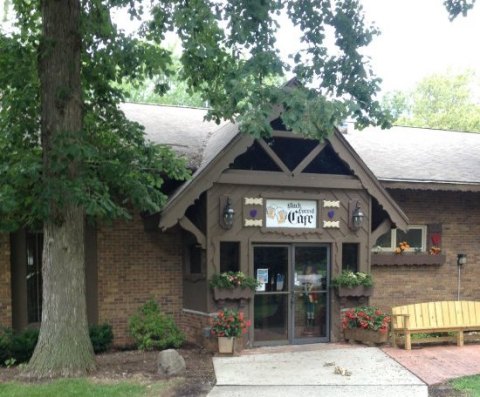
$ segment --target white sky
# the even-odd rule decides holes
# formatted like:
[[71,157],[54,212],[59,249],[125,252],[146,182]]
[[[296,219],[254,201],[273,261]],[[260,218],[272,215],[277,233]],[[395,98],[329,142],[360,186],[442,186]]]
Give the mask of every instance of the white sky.
[[442,0],[362,0],[367,18],[374,21],[383,33],[376,38],[367,51],[371,55],[375,73],[384,80],[383,86],[384,90],[398,89],[402,90],[410,88],[424,76],[438,72],[445,72],[449,68],[454,72],[470,68],[480,73],[480,52],[477,44],[480,37],[480,3],[466,17],[460,16],[450,23]]
[[[454,72],[470,68],[480,72],[480,52],[476,43],[480,38],[480,3],[465,18],[461,16],[451,23],[441,0],[361,0],[365,10],[366,19],[374,22],[382,32],[365,51],[372,59],[373,68],[377,76],[383,78],[382,91],[384,92],[396,89],[403,90],[412,88],[422,77],[437,72],[446,72],[449,68]],[[298,45],[294,34],[289,27],[282,23],[277,42],[282,44],[282,52],[292,52]],[[122,18],[118,21],[128,29],[129,18]],[[0,0],[0,17],[3,11],[3,0]]]
[[[478,71],[480,76],[480,52],[477,45],[477,41],[480,37],[480,3],[465,17],[461,16],[450,22],[442,0],[361,0],[364,7],[366,21],[374,22],[381,32],[365,50],[364,53],[370,55],[374,73],[383,80],[382,87],[383,92],[394,90],[404,90],[412,88],[421,78],[433,73],[443,73],[449,69],[455,72],[470,68]],[[292,38],[292,34],[289,27],[282,24],[282,29],[279,35],[279,39],[285,51],[292,52],[298,44]]]

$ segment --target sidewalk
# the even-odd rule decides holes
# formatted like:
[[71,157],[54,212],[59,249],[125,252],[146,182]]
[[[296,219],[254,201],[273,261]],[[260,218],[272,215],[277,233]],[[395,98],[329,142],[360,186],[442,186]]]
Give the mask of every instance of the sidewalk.
[[408,369],[428,385],[432,385],[445,382],[451,379],[459,377],[480,374],[480,345],[472,345],[474,344],[461,347],[454,345],[448,345],[414,348],[409,351],[402,349],[387,347],[381,349],[399,363]]
[[428,388],[426,384],[379,348],[334,343],[297,346],[286,346],[245,350],[240,356],[230,357],[215,357],[213,361],[217,379],[217,383],[208,396],[213,397],[273,396],[277,397],[288,396],[300,396],[345,397],[349,396],[364,397],[388,396],[393,397],[428,397]]

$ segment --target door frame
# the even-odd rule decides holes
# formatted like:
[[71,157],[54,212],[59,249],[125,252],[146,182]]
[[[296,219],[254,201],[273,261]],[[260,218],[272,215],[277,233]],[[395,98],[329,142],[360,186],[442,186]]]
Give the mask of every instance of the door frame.
[[[273,341],[255,341],[254,330],[252,327],[251,339],[254,346],[293,345],[297,345],[313,343],[326,343],[330,342],[331,307],[332,303],[331,299],[330,284],[332,261],[332,247],[330,243],[320,242],[302,242],[298,243],[272,242],[256,242],[250,244],[249,273],[254,275],[254,251],[256,247],[288,248],[288,262],[287,266],[288,276],[287,291],[278,294],[288,295],[287,330],[288,339]],[[294,319],[295,307],[294,274],[295,268],[295,247],[308,247],[310,246],[315,247],[325,247],[327,250],[327,275],[325,292],[326,300],[326,337],[317,337],[295,338],[295,317]],[[256,292],[250,304],[250,309],[251,317],[254,318],[254,301]]]

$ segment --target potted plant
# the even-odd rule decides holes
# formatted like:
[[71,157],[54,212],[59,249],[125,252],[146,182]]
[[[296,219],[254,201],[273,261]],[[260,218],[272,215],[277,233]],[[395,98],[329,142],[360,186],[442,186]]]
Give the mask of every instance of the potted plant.
[[218,337],[219,353],[233,353],[234,349],[235,339],[246,333],[248,328],[251,324],[251,320],[246,320],[243,312],[228,309],[224,309],[219,311],[213,321],[211,329],[211,334]]
[[253,295],[258,283],[256,279],[245,275],[242,271],[235,272],[229,271],[231,272],[225,272],[213,275],[210,281],[210,286],[213,290],[215,300],[236,299],[250,299]]
[[344,270],[341,274],[333,279],[332,282],[333,287],[337,289],[338,296],[341,297],[353,296],[354,297],[367,296],[371,296],[373,288],[373,280],[371,275],[363,272],[355,272]]
[[387,342],[389,325],[392,317],[374,306],[360,306],[343,310],[342,326],[346,340],[353,340],[368,344],[379,343],[383,343]]

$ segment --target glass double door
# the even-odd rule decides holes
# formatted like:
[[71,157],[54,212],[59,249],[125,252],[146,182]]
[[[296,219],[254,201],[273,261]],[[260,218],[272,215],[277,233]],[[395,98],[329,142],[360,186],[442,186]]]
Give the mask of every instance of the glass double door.
[[255,294],[253,305],[254,344],[258,345],[290,343],[295,344],[329,341],[329,298],[330,254],[329,245],[253,245],[253,259],[254,275],[261,283]]

